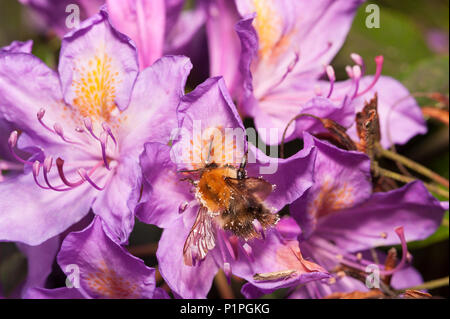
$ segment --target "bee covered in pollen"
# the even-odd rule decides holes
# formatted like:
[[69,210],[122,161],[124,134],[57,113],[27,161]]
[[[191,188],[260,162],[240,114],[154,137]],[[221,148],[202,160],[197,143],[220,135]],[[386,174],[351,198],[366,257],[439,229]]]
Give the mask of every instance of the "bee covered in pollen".
[[[214,153],[217,152],[217,144],[212,136],[209,145],[207,159],[200,168],[192,170],[181,170],[180,172],[189,176],[182,179],[190,182],[194,188],[195,195],[200,205],[195,222],[185,242],[183,250],[184,261],[186,265],[193,265],[193,259],[203,260],[210,249],[215,248],[215,233],[217,227],[245,241],[262,237],[261,232],[276,225],[279,219],[278,215],[274,213],[264,205],[264,201],[272,192],[275,186],[260,177],[248,177],[245,169],[248,157],[248,152],[242,158],[242,162],[238,167],[215,159]],[[228,147],[218,145],[225,151]],[[221,159],[226,158],[222,155]]]
[[311,138],[305,141],[303,150],[286,159],[267,155],[255,146],[256,133],[245,128],[222,78],[209,79],[184,97],[177,109],[178,125],[172,132],[170,145],[158,143],[147,143],[140,159],[143,175],[143,198],[135,214],[142,222],[155,225],[163,229],[156,255],[161,275],[174,293],[184,298],[206,298],[216,274],[221,269],[230,281],[232,275],[242,278],[263,289],[284,287],[323,277],[323,272],[314,273],[303,266],[304,262],[286,246],[283,237],[279,232],[278,212],[304,194],[313,184],[312,170],[316,153]]

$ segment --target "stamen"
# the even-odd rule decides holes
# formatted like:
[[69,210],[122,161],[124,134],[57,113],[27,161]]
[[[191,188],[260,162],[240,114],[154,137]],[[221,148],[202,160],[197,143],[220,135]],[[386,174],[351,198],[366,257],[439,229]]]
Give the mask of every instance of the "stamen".
[[87,117],[83,119],[84,124],[86,128],[91,135],[94,139],[99,140],[99,138],[94,134],[93,130],[93,126],[92,122],[90,118]]
[[37,118],[40,124],[46,129],[52,133],[56,133],[62,140],[68,143],[76,144],[80,144],[79,143],[68,140],[64,135],[63,129],[61,125],[59,123],[55,123],[53,126],[53,129],[52,129],[43,122],[43,118],[45,114],[45,109],[41,108],[38,112],[37,114]]
[[82,179],[74,183],[68,181],[66,177],[65,176],[63,169],[64,162],[65,161],[60,158],[57,158],[56,163],[59,175],[64,184],[68,186],[73,188],[78,186],[84,183],[84,180]]
[[359,54],[355,53],[351,53],[350,56],[353,61],[358,65],[361,67],[362,71],[362,75],[366,74],[365,73],[365,68],[366,70],[365,64],[363,59]]
[[16,131],[12,131],[8,140],[8,145],[10,153],[12,154],[14,158],[23,164],[28,164],[33,165],[33,163],[29,161],[24,160],[17,155],[14,150],[14,148],[17,144],[18,136],[18,132]]
[[181,214],[186,210],[189,204],[187,201],[184,202],[179,205],[179,208],[178,213]]
[[264,241],[265,239],[265,233],[263,228],[260,222],[256,219],[254,219],[252,223],[254,226],[257,232],[261,234],[261,237]]
[[41,165],[39,161],[35,161],[32,168],[33,176],[35,182],[40,188],[48,190],[51,188],[42,185],[39,183],[38,178],[40,170],[40,165]]
[[46,183],[49,188],[55,191],[67,191],[73,189],[71,188],[61,188],[55,187],[51,185],[48,178],[48,174],[50,171],[52,167],[53,162],[53,158],[50,156],[49,156],[44,159],[43,167],[43,171],[44,179]]
[[[332,247],[325,247],[328,245],[322,246],[324,245],[318,243],[314,243],[313,246],[317,246],[323,248],[322,253],[327,256],[338,261],[342,264],[348,266],[357,270],[365,271],[365,267],[369,264],[374,264],[366,260],[362,259],[362,255],[360,256],[357,255],[356,257],[350,254],[341,255],[337,255],[332,253],[333,250]],[[407,250],[407,246],[403,227],[398,227],[394,229],[394,230],[399,237],[401,242],[402,250],[402,258],[400,262],[394,269],[388,270],[380,270],[380,274],[384,276],[392,275],[394,273],[402,269],[405,264],[408,260],[409,254]],[[379,268],[383,267],[381,264]]]
[[113,134],[111,129],[107,123],[103,122],[102,125],[102,127],[112,139],[115,145],[117,146],[117,142]]
[[15,147],[17,143],[18,137],[18,132],[16,131],[12,131],[10,134],[8,141],[8,143],[10,146],[11,147]]
[[331,258],[338,260],[340,262],[346,259],[365,266],[372,264],[373,264],[373,261],[364,260],[361,255],[360,259],[356,256],[350,253],[346,253],[342,254],[342,251],[332,244],[324,240],[315,240],[312,244],[312,245],[321,249],[327,252]]
[[43,118],[45,114],[45,110],[46,109],[42,108],[38,111],[37,116],[37,118],[39,122],[44,128],[53,133],[55,132],[43,122]]
[[103,161],[105,165],[105,166],[109,171],[110,169],[109,164],[107,158],[106,152],[107,142],[107,137],[108,137],[107,133],[103,132],[100,135],[100,142],[102,150],[102,155]]
[[79,126],[75,128],[75,131],[79,133],[84,133],[85,132],[84,128],[83,128]]
[[403,227],[398,227],[394,229],[395,232],[398,236],[401,242],[402,250],[402,256],[401,260],[395,268],[390,270],[385,271],[387,270],[380,271],[380,274],[385,275],[383,276],[391,275],[396,272],[402,269],[408,259],[409,253],[407,249],[407,245]]
[[254,257],[252,248],[248,243],[244,243],[244,245],[242,245],[242,247],[244,250],[250,261],[250,262],[254,262]]
[[377,56],[376,58],[375,56],[376,70],[375,75],[373,80],[371,84],[365,89],[362,91],[358,93],[356,97],[358,97],[365,94],[366,93],[374,87],[381,75],[384,59],[384,57],[382,56]]
[[62,127],[59,123],[55,123],[53,127],[54,128],[54,132],[64,141],[68,143],[80,145],[79,143],[69,140],[64,136],[64,132]]
[[334,83],[336,79],[334,70],[332,66],[330,65],[329,64],[326,68],[326,72],[330,82],[330,88],[328,93],[327,98],[331,98],[330,97],[333,91],[334,85]]
[[84,180],[88,182],[96,189],[100,191],[101,191],[106,187],[101,187],[96,184],[92,180],[87,173],[85,169],[81,168],[77,171],[83,180]]

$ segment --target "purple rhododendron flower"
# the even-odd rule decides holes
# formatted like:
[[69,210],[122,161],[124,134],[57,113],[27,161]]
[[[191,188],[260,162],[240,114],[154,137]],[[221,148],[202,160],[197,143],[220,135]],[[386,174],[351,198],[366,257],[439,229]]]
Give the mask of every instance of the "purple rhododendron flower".
[[[141,71],[150,65],[165,54],[173,53],[180,54],[185,53],[187,45],[205,21],[204,10],[191,10],[182,12],[185,0],[92,0],[38,0],[19,0],[24,4],[30,7],[39,20],[44,20],[42,24],[47,28],[53,29],[61,38],[72,29],[75,22],[73,15],[79,13],[78,19],[82,21],[97,13],[100,7],[105,4],[113,26],[120,32],[125,34],[133,40],[138,50],[139,64]],[[73,10],[75,4],[80,12]]]
[[[238,103],[238,107],[241,113],[254,118],[256,128],[261,132],[268,128],[278,127],[278,136],[273,140],[262,133],[262,138],[266,144],[279,144],[284,130],[291,119],[302,112],[332,119],[348,128],[353,124],[355,112],[361,110],[364,99],[369,100],[376,91],[379,96],[379,110],[382,127],[382,145],[387,147],[393,144],[403,144],[415,135],[426,133],[425,123],[419,107],[407,90],[397,81],[389,77],[381,76],[383,57],[376,58],[377,70],[375,76],[364,76],[365,68],[364,62],[358,54],[351,54],[356,66],[347,68],[350,80],[337,83],[332,66],[327,66],[344,42],[357,8],[363,1],[300,1],[287,0],[279,1],[260,0],[256,1],[236,0],[236,6],[218,0],[212,3],[210,11],[215,12],[220,9],[220,19],[213,15],[208,21],[208,34],[210,42],[211,70],[213,75],[224,74]],[[323,131],[322,127],[310,119],[302,118],[293,126],[289,127],[286,133],[287,141],[302,136],[302,132],[307,131],[314,133]],[[236,23],[236,31],[241,43],[236,43],[236,34],[230,34],[229,24]],[[325,73],[330,81],[319,80]],[[402,126],[394,125],[401,117]],[[238,11],[243,20],[237,21]]]
[[39,299],[77,299],[81,298],[134,299],[168,298],[167,294],[160,288],[156,288],[155,277],[155,269],[145,266],[144,262],[130,254],[104,232],[101,217],[96,217],[92,223],[84,230],[69,234],[63,242],[57,257],[58,264],[66,275],[69,282],[66,287],[50,289],[30,287],[25,293],[24,298]]
[[[10,133],[13,129],[12,125],[3,119],[0,119],[0,182],[4,181],[8,177],[8,178],[17,175],[15,174],[23,171],[23,165],[17,162],[10,152],[8,146],[8,141]],[[9,52],[12,53],[31,53],[33,42],[30,40],[24,42],[18,41],[14,41],[9,45],[5,47],[0,48],[0,54]],[[7,177],[2,175],[2,171],[9,171],[9,173]]]
[[[438,78],[447,60],[448,44],[442,27],[431,30],[406,18],[395,24],[397,7],[390,7],[381,27],[379,6],[358,0],[20,0],[12,10],[0,11],[0,18],[29,17],[24,30],[0,29],[0,57],[0,294],[0,298],[51,299],[148,299],[233,297],[310,299],[349,298],[432,298],[423,288],[436,292],[448,283],[448,277],[423,283],[423,278],[439,276],[440,269],[426,270],[422,264],[430,255],[412,257],[418,246],[433,250],[448,236],[448,179],[433,155],[446,155],[445,140],[429,143],[432,133],[397,151],[393,146],[407,144],[415,135],[427,133],[427,119],[438,137],[448,126],[448,91]],[[359,53],[349,53],[349,65],[342,66],[341,53],[359,51],[363,45],[366,50],[379,50],[371,68]],[[381,30],[402,26],[392,38],[406,37],[396,45],[389,37],[380,42]],[[188,304],[175,312],[196,314],[213,308]],[[401,59],[412,43],[418,45],[418,51]],[[406,86],[386,74],[401,74]],[[436,166],[441,172],[432,171],[416,160]],[[35,40],[9,42],[28,34]],[[423,85],[422,74],[437,80]],[[244,311],[258,314],[259,305]],[[409,93],[408,88],[421,88],[421,92]],[[438,3],[423,10],[443,7]],[[346,37],[352,27],[352,40]]]
[[[284,128],[290,119],[301,111],[299,106],[315,96],[314,83],[323,72],[323,64],[329,63],[343,43],[357,8],[362,1],[318,1],[314,2],[285,0],[281,1],[260,0],[256,1],[242,1],[236,0],[236,8],[230,8],[227,12],[234,12],[222,17],[227,20],[235,19],[237,10],[243,19],[239,21],[235,20],[237,34],[241,43],[241,51],[237,44],[231,46],[230,51],[224,49],[229,46],[218,40],[214,41],[216,37],[224,38],[222,34],[209,32],[212,44],[217,43],[222,46],[222,56],[232,56],[230,65],[224,64],[220,71],[239,67],[239,79],[226,79],[231,83],[241,81],[242,91],[236,92],[239,110],[245,115],[254,117],[257,129],[276,127],[280,130],[275,141],[262,137],[267,144],[279,143]],[[337,106],[338,111],[342,113],[341,107]],[[212,65],[218,64],[214,59]]]
[[[148,143],[141,159],[144,175],[144,203],[139,205],[136,214],[140,220],[164,228],[158,247],[157,256],[161,274],[176,295],[186,298],[205,298],[211,286],[213,278],[221,267],[229,277],[232,273],[262,287],[279,288],[328,277],[321,267],[302,258],[297,242],[291,243],[289,247],[279,238],[275,229],[264,224],[264,220],[256,218],[249,221],[223,221],[220,216],[220,207],[214,208],[215,202],[211,202],[201,192],[198,182],[186,176],[183,170],[199,170],[208,163],[218,164],[235,173],[247,148],[243,125],[221,78],[211,78],[183,98],[178,109],[178,117],[180,128],[172,147],[156,143]],[[311,186],[312,170],[315,154],[311,139],[306,141],[304,149],[287,160],[268,157],[252,144],[248,144],[248,161],[246,172],[249,177],[262,177],[268,185],[276,185],[276,189],[264,190],[258,188],[254,190],[273,214],[302,195]],[[280,280],[259,282],[254,279],[254,274],[281,271],[287,268],[296,270],[291,277]],[[247,230],[251,233],[261,234],[252,240],[244,240],[229,229]]]
[[[328,143],[314,138],[314,144],[317,149],[317,154],[314,170],[314,184],[303,196],[291,205],[290,211],[293,218],[288,221],[291,225],[289,235],[296,234],[299,239],[305,258],[312,258],[330,272],[340,264],[365,272],[366,266],[377,263],[363,258],[371,255],[367,252],[361,253],[375,247],[393,245],[402,242],[403,258],[394,270],[380,270],[381,274],[393,274],[393,287],[398,289],[421,283],[420,275],[410,267],[405,267],[408,257],[406,241],[422,240],[434,233],[441,223],[444,211],[440,204],[426,189],[421,182],[413,182],[398,189],[383,193],[373,193],[370,174],[370,161],[366,155],[356,152],[342,150]],[[358,280],[345,276],[334,275],[331,280],[311,283],[302,288],[298,288],[291,297],[306,297],[321,298],[334,292],[365,291],[369,289]],[[249,286],[243,287],[243,293],[250,298],[269,292]],[[382,262],[386,257],[379,253],[379,258]],[[299,225],[296,230],[294,219]],[[304,137],[310,136],[305,132]]]
[[61,244],[67,235],[73,232],[77,232],[83,230],[89,226],[93,219],[94,214],[89,214],[80,221],[70,227],[65,231],[63,233],[49,239],[37,246],[33,246],[20,243],[17,243],[17,246],[22,253],[27,257],[27,277],[25,281],[15,293],[22,298],[27,295],[30,289],[41,288],[45,288],[50,275],[53,270],[53,266],[57,255],[61,248]]
[[[31,14],[33,21],[38,27],[39,29],[46,30],[50,29],[59,36],[62,37],[70,31],[67,22],[67,18],[70,13],[79,13],[79,19],[83,20],[88,18],[97,13],[99,9],[104,2],[104,0],[20,0],[18,1],[27,6],[31,9]],[[78,6],[78,12],[73,11],[73,5]],[[72,18],[71,23],[75,21]]]
[[[86,215],[91,207],[95,214],[101,215],[109,231],[121,242],[126,242],[134,224],[134,209],[140,196],[141,180],[139,156],[146,141],[156,141],[167,142],[171,126],[176,127],[175,110],[182,95],[185,82],[192,65],[186,57],[164,57],[139,74],[136,51],[128,38],[111,27],[106,12],[102,12],[83,22],[80,28],[66,35],[62,44],[58,74],[32,55],[27,53],[7,52],[0,53],[0,118],[10,123],[15,129],[9,139],[10,152],[24,165],[27,173],[0,183],[0,240],[17,241],[32,245],[37,245],[62,232]],[[15,152],[15,146],[29,153],[29,157],[21,158]],[[156,126],[164,119],[166,126]]]

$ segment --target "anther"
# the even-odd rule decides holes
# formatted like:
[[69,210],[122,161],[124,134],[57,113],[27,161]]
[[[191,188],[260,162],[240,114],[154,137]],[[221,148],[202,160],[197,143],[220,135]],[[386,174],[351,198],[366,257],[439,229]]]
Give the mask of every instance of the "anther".
[[62,138],[64,139],[64,134],[62,126],[58,123],[55,123],[53,127],[55,132]]
[[49,156],[44,159],[43,168],[47,173],[50,172],[51,168],[52,168],[53,160],[52,156]]
[[179,208],[178,213],[181,214],[186,210],[189,204],[187,201],[184,202],[179,205]]
[[327,97],[328,98],[330,97],[333,91],[334,85],[334,83],[336,79],[334,70],[332,66],[331,65],[327,65],[329,66],[326,66],[326,71],[328,78],[330,82],[330,88]]
[[349,78],[353,78],[353,70],[351,66],[347,65],[345,68],[345,70]]
[[44,159],[43,168],[43,173],[44,179],[46,183],[49,188],[55,191],[67,191],[72,189],[70,188],[61,188],[55,187],[51,185],[48,177],[48,173],[49,173],[52,167],[53,163],[53,157],[51,156],[49,156]]
[[264,230],[260,222],[256,219],[254,219],[252,223],[258,233],[260,233],[263,240],[265,240],[265,235]]
[[363,59],[360,55],[355,53],[351,53],[350,57],[355,63],[361,67],[362,76],[363,74],[364,76],[366,69],[366,67]]
[[354,67],[353,65],[352,71],[354,78],[359,80],[361,78],[361,74],[362,75],[360,66],[356,65]]
[[12,131],[8,139],[8,145],[10,153],[14,156],[13,157],[21,163],[24,164],[28,164],[33,165],[33,163],[22,159],[15,153],[14,148],[17,144],[18,136],[18,132],[16,131]]
[[43,116],[44,118],[45,113],[45,109],[43,108],[42,108],[38,111],[37,115],[37,119],[40,120],[42,120]]
[[33,170],[33,174],[37,177],[39,176],[40,168],[40,163],[39,161],[35,161],[33,164],[32,168]]
[[11,148],[15,147],[17,144],[18,136],[18,132],[16,131],[12,131],[9,137],[8,142],[8,143]]
[[117,142],[113,134],[111,129],[107,123],[103,122],[102,125],[102,127],[107,134],[111,137],[115,145],[117,146]]
[[43,122],[43,118],[45,114],[45,109],[41,108],[38,112],[37,114],[37,118],[39,122],[44,128],[53,133],[55,133],[54,130],[53,130],[49,127]]
[[87,117],[83,119],[83,122],[86,128],[91,135],[94,139],[99,140],[99,139],[95,134],[93,131],[93,125],[91,119],[88,117]]
[[249,258],[252,263],[254,260],[253,251],[250,245],[247,244],[249,243],[244,243],[242,247],[244,250],[246,254]]
[[351,53],[350,56],[353,61],[360,66],[363,66],[364,64],[364,62],[362,58],[359,54],[355,53]]

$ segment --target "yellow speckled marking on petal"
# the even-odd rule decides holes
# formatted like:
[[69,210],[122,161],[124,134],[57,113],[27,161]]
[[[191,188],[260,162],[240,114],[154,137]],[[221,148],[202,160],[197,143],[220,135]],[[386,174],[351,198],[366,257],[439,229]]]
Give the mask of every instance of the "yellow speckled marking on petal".
[[188,146],[190,150],[185,154],[184,163],[191,163],[192,167],[196,169],[204,166],[204,165],[208,158],[208,154],[210,154],[209,160],[218,164],[239,164],[244,154],[235,137],[229,134],[227,139],[227,131],[222,127],[216,127],[218,134],[209,133],[215,131],[212,127],[210,131],[205,130],[202,135],[197,135],[190,139]]
[[257,15],[253,23],[253,25],[258,33],[259,43],[259,56],[263,59],[274,59],[286,51],[290,44],[294,30],[292,30],[287,34],[283,34],[282,28],[283,26],[283,21],[281,17],[274,6],[273,0],[253,0],[253,4]]
[[112,58],[102,50],[97,50],[96,54],[93,58],[83,61],[78,60],[74,69],[75,76],[72,86],[76,96],[73,101],[73,105],[79,112],[81,116],[104,121],[109,122],[114,112],[118,112],[115,102],[117,85],[121,82],[118,71],[114,67]]
[[104,298],[115,299],[134,299],[139,297],[139,286],[120,276],[112,269],[108,268],[104,261],[99,261],[99,270],[95,272],[88,274],[86,278],[87,283],[90,289]]
[[327,214],[347,208],[353,205],[354,201],[353,188],[346,183],[338,188],[334,186],[331,180],[325,180],[322,186],[322,188],[319,194],[308,206],[308,213],[320,217],[327,215]]
[[274,8],[271,0],[253,0],[253,4],[257,15],[253,23],[256,30],[258,34],[259,40],[259,54],[264,57],[271,53],[272,49],[277,42],[281,32],[281,18],[277,14]]

